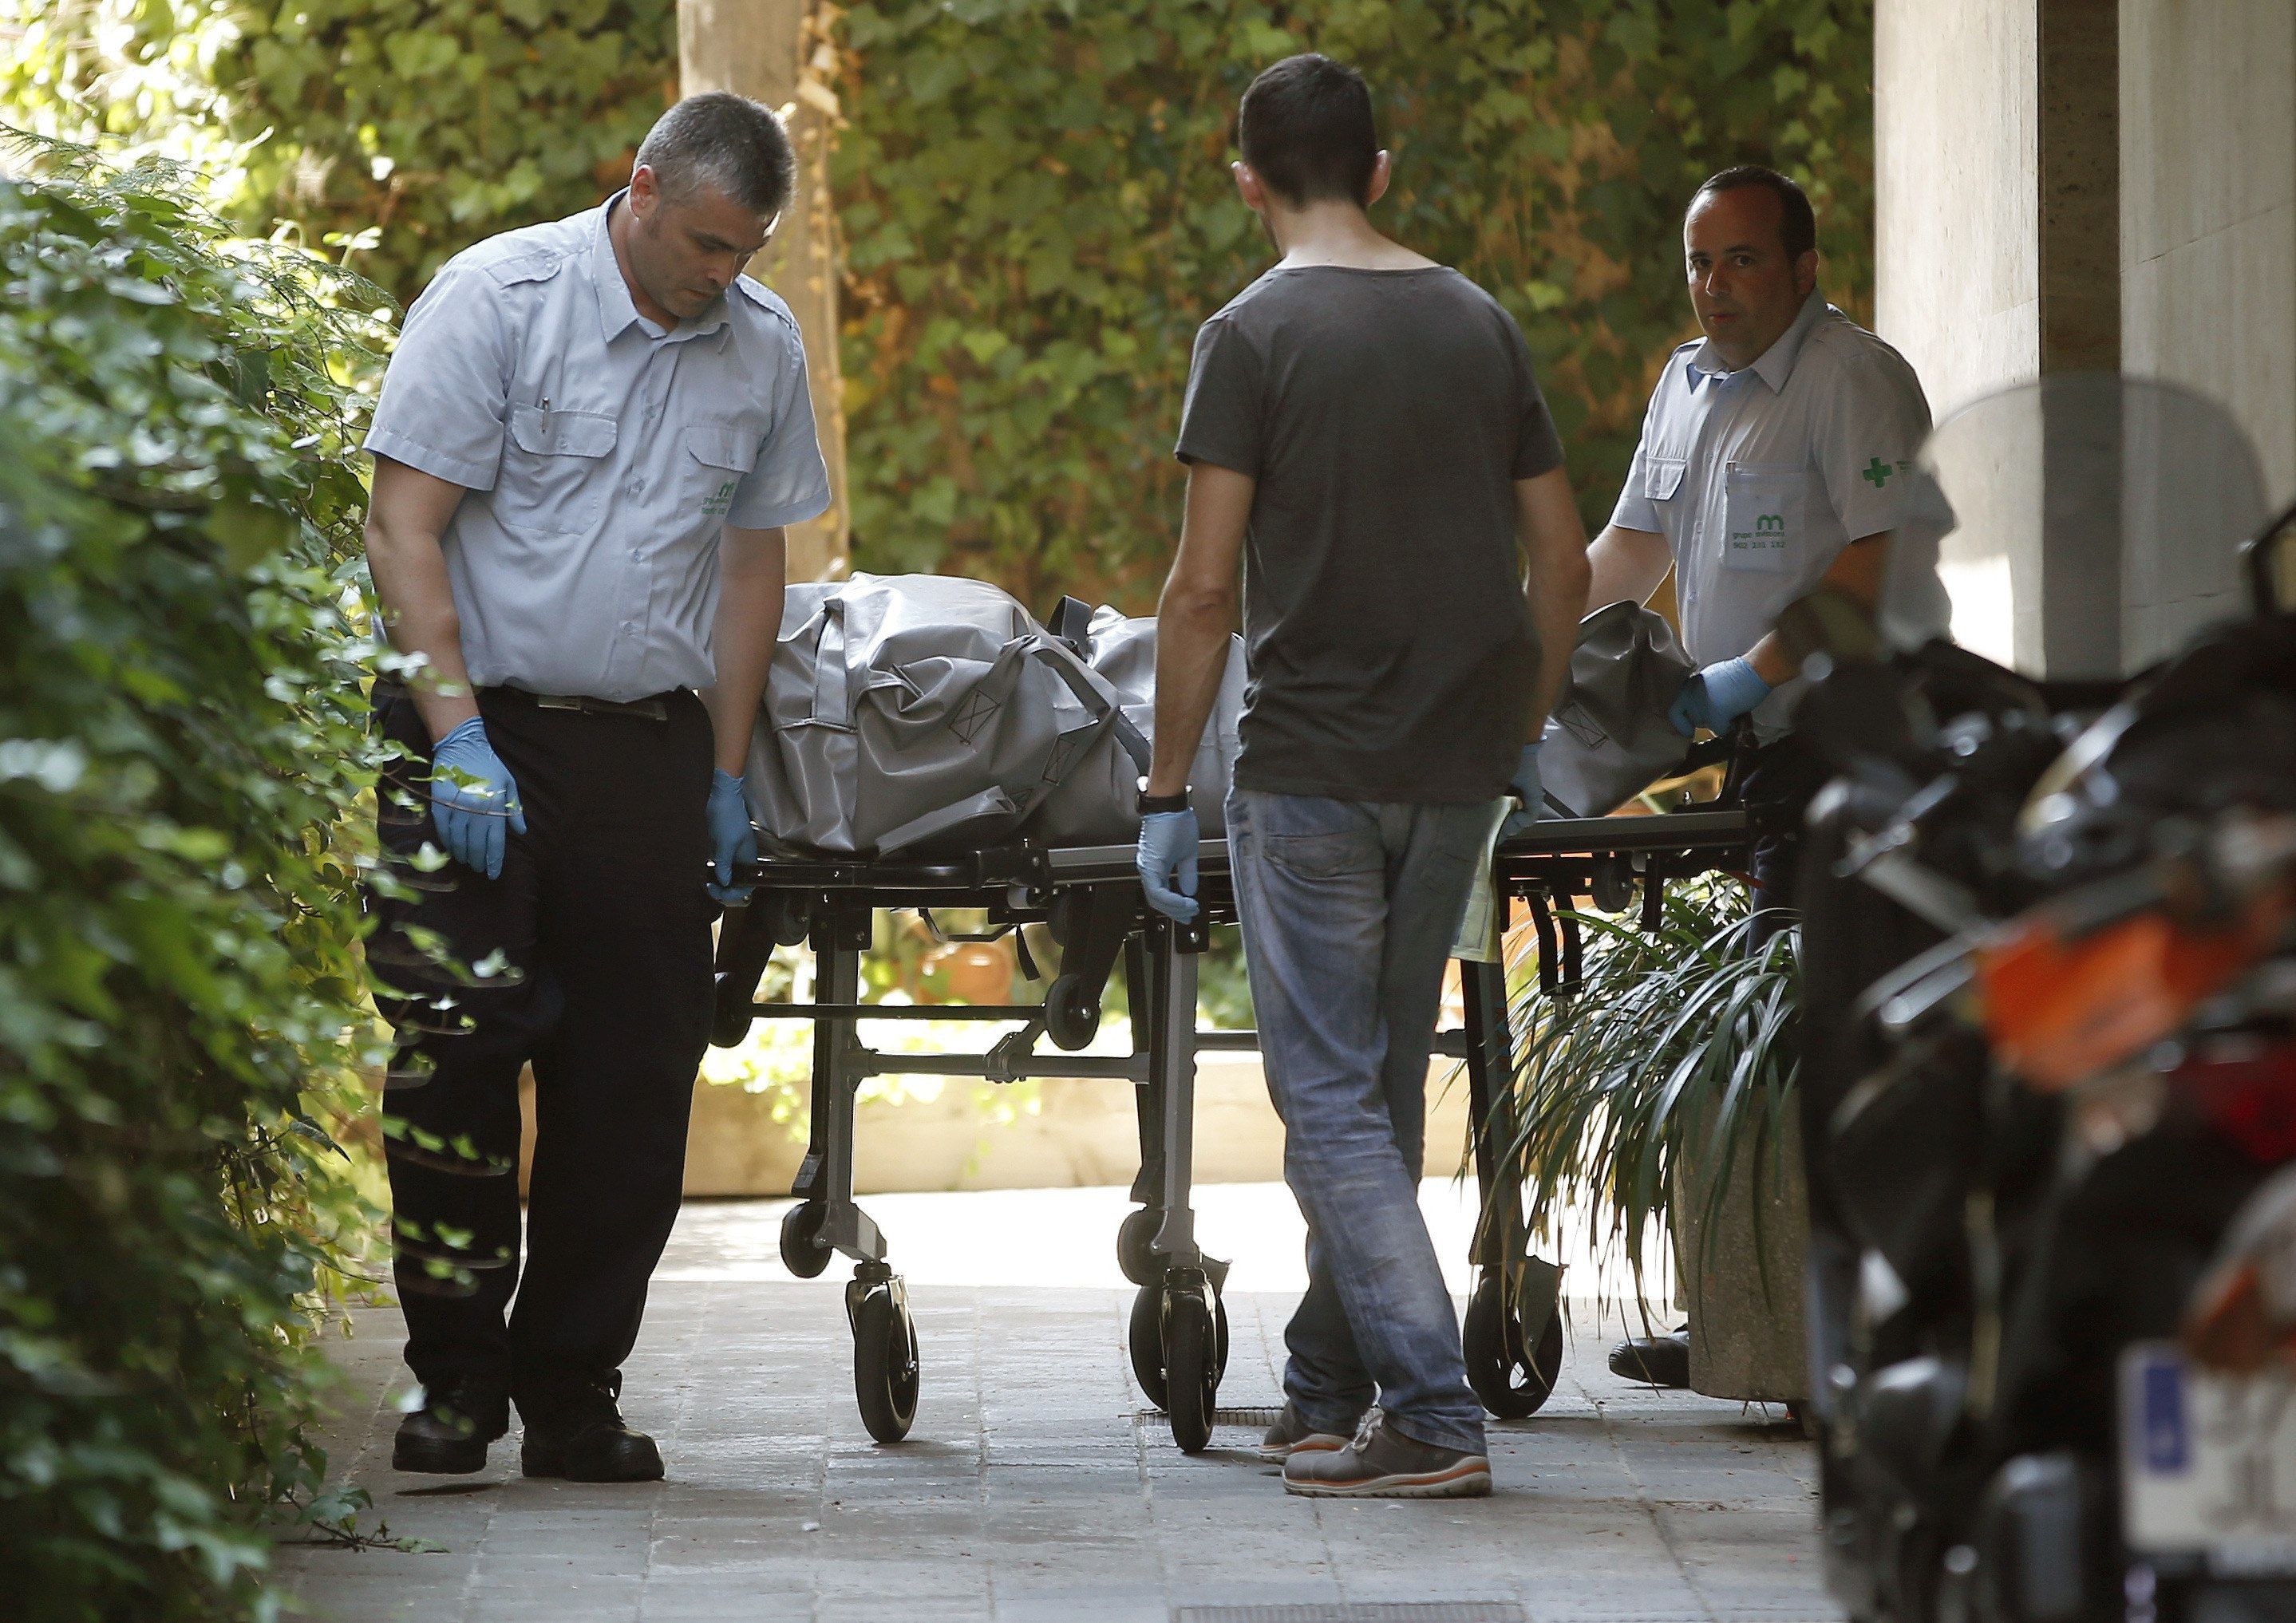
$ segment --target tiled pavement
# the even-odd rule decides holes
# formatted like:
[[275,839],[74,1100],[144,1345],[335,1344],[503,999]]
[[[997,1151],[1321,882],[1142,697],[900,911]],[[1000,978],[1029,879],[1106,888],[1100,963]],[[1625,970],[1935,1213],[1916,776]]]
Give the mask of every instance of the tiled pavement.
[[[1526,1619],[1779,1623],[1837,1617],[1821,1592],[1813,1534],[1813,1460],[1796,1435],[1734,1405],[1629,1387],[1603,1370],[1604,1332],[1581,1303],[1562,1387],[1537,1417],[1493,1428],[1494,1498],[1460,1504],[1319,1504],[1286,1496],[1241,1429],[1223,1429],[1204,1455],[1182,1456],[1134,1386],[1123,1347],[1128,1294],[1103,1258],[1123,1203],[1120,1191],[1052,1191],[1023,1194],[883,1197],[869,1201],[909,1279],[924,1365],[922,1402],[911,1440],[890,1448],[871,1442],[854,1411],[840,1268],[818,1282],[793,1283],[770,1258],[777,1205],[693,1207],[672,1245],[627,1383],[625,1413],[663,1442],[670,1480],[631,1488],[527,1481],[516,1474],[515,1433],[476,1479],[403,1477],[388,1469],[392,1397],[403,1388],[394,1313],[367,1312],[341,1355],[351,1398],[333,1455],[340,1474],[369,1488],[391,1532],[446,1546],[442,1553],[290,1548],[280,1576],[322,1618],[447,1623],[831,1619],[1168,1619],[1180,1606],[1481,1601],[1513,1603]],[[1239,1256],[1228,1298],[1234,1339],[1223,1404],[1275,1404],[1282,1326],[1296,1289],[1297,1217],[1279,1187],[1201,1190],[1208,1243]]]

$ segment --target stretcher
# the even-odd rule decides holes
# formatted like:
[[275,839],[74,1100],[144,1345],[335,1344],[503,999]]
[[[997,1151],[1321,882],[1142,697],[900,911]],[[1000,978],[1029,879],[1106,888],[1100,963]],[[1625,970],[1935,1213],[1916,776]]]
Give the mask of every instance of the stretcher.
[[[1179,926],[1144,906],[1130,845],[1049,849],[1024,842],[940,859],[765,858],[742,870],[752,900],[726,914],[717,952],[713,1042],[734,1046],[758,1019],[811,1021],[810,1136],[779,1236],[782,1258],[796,1275],[816,1278],[837,1254],[856,1263],[846,1293],[858,1409],[872,1437],[890,1444],[907,1435],[915,1415],[921,1371],[915,1327],[883,1233],[854,1200],[856,1091],[871,1076],[1107,1078],[1134,1085],[1142,1162],[1115,1244],[1124,1275],[1138,1288],[1128,1321],[1128,1355],[1143,1391],[1165,1414],[1177,1445],[1193,1453],[1210,1442],[1229,1345],[1222,1290],[1229,1263],[1205,1254],[1195,1234],[1191,1191],[1195,1056],[1208,1050],[1257,1052],[1256,1033],[1198,1029],[1197,962],[1213,930],[1236,922],[1226,842],[1210,840],[1200,847],[1199,918]],[[1486,1216],[1473,1243],[1477,1279],[1464,1327],[1470,1378],[1487,1408],[1505,1418],[1535,1413],[1554,1386],[1561,1366],[1560,1269],[1529,1256],[1519,1198],[1498,1198],[1516,1049],[1504,964],[1463,964],[1464,1025],[1438,1033],[1436,1051],[1464,1062],[1476,1131],[1472,1152]],[[1744,813],[1732,809],[1545,823],[1497,852],[1495,879],[1507,897],[1527,899],[1537,926],[1541,988],[1566,996],[1578,967],[1577,932],[1558,903],[1589,894],[1614,910],[1636,886],[1650,898],[1669,881],[1742,864],[1751,837]],[[1038,1004],[910,1005],[862,1002],[860,967],[879,910],[983,909],[990,939],[1042,922],[1060,948],[1059,969]],[[866,1047],[857,1031],[861,1020],[975,1021],[1008,1027],[984,1053],[892,1053]],[[814,996],[807,1003],[759,1001],[757,994],[775,947],[804,945],[814,955]],[[1129,1054],[1089,1054],[1106,988],[1121,963],[1134,1036]]]

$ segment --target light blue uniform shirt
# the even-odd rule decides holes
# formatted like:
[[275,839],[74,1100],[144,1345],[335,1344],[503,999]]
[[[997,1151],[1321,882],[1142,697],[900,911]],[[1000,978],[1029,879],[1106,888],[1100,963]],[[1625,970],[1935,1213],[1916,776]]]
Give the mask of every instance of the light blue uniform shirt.
[[[1930,429],[1930,410],[1915,373],[1898,352],[1812,292],[1790,329],[1751,366],[1732,373],[1707,340],[1685,344],[1671,354],[1652,397],[1611,524],[1664,536],[1674,558],[1677,603],[1685,650],[1701,666],[1746,655],[1774,627],[1780,611],[1814,587],[1849,542],[1897,529],[1905,515],[1914,455]],[[1798,679],[1776,690],[1755,712],[1756,731],[1766,740],[1782,734],[1804,684]]]
[[831,492],[814,425],[800,330],[785,303],[744,276],[701,316],[665,332],[636,312],[605,229],[617,197],[562,221],[501,234],[453,258],[413,306],[390,364],[365,448],[467,488],[442,540],[466,661],[475,684],[620,701],[715,683],[711,638],[718,592],[718,537],[725,525],[764,529],[808,520],[827,509]]

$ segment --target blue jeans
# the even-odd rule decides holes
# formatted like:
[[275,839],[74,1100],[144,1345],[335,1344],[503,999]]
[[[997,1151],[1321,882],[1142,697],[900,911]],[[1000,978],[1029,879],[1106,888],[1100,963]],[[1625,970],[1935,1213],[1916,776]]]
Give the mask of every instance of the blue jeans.
[[1403,1434],[1437,1447],[1484,1451],[1483,1409],[1466,1382],[1457,1318],[1416,1198],[1423,1156],[1426,1075],[1445,963],[1460,923],[1491,818],[1488,805],[1353,802],[1237,790],[1227,799],[1227,838],[1266,1074],[1286,1132],[1285,1176],[1308,1225],[1308,1291],[1287,1329],[1286,1397],[1314,1428],[1346,1435],[1375,1399]]

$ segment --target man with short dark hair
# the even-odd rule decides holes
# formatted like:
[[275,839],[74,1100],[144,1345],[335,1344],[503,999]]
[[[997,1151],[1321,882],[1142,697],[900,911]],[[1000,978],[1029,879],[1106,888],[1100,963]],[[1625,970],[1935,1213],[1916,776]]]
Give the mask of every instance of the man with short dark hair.
[[1287,1490],[1315,1496],[1464,1496],[1490,1491],[1481,1407],[1465,1381],[1457,1319],[1415,1198],[1424,1151],[1424,1091],[1442,972],[1505,790],[1538,803],[1532,748],[1566,668],[1587,591],[1584,537],[1526,344],[1512,316],[1472,283],[1381,235],[1366,217],[1390,179],[1363,78],[1324,57],[1303,54],[1268,68],[1242,98],[1235,184],[1283,256],[1198,335],[1177,453],[1190,468],[1182,537],[1160,605],[1154,758],[1142,802],[1139,863],[1150,902],[1176,919],[1193,919],[1198,821],[1186,802],[1186,776],[1225,667],[1242,574],[1249,688],[1226,824],[1266,1071],[1286,1131],[1286,1176],[1308,1223],[1308,1290],[1287,1332],[1286,1406],[1262,1451],[1283,1461]]
[[[1749,716],[1758,745],[1743,791],[1760,834],[1752,858],[1757,934],[1762,938],[1791,922],[1802,816],[1828,775],[1819,758],[1788,730],[1804,684],[1775,632],[1779,611],[1823,583],[1872,604],[1879,594],[1891,532],[1901,521],[1912,459],[1931,422],[1918,379],[1897,350],[1828,304],[1819,291],[1814,212],[1801,187],[1776,171],[1751,164],[1722,170],[1702,184],[1689,203],[1683,233],[1686,281],[1703,338],[1676,348],[1664,364],[1613,519],[1592,545],[1593,605],[1649,598],[1673,570],[1684,644],[1699,667],[1672,702],[1677,730],[1722,733]],[[1615,1373],[1669,1385],[1688,1384],[1689,1341],[1683,1333],[1622,1342],[1611,1357]]]
[[[659,1449],[619,1416],[620,1370],[679,1203],[688,1114],[710,1006],[710,900],[738,901],[734,868],[756,852],[740,777],[781,621],[785,526],[817,515],[829,503],[797,323],[781,299],[742,274],[789,201],[794,164],[780,119],[743,98],[718,93],[682,101],[648,135],[627,187],[596,209],[493,237],[449,260],[409,313],[365,445],[376,459],[366,552],[397,659],[373,687],[374,725],[399,750],[377,799],[388,881],[371,894],[378,1001],[399,1035],[385,1104],[398,1286],[422,1403],[399,1428],[392,1460],[401,1471],[473,1472],[518,1405],[526,1474],[619,1481],[661,1476]],[[532,1064],[537,1127],[521,1278],[519,1075]]]

